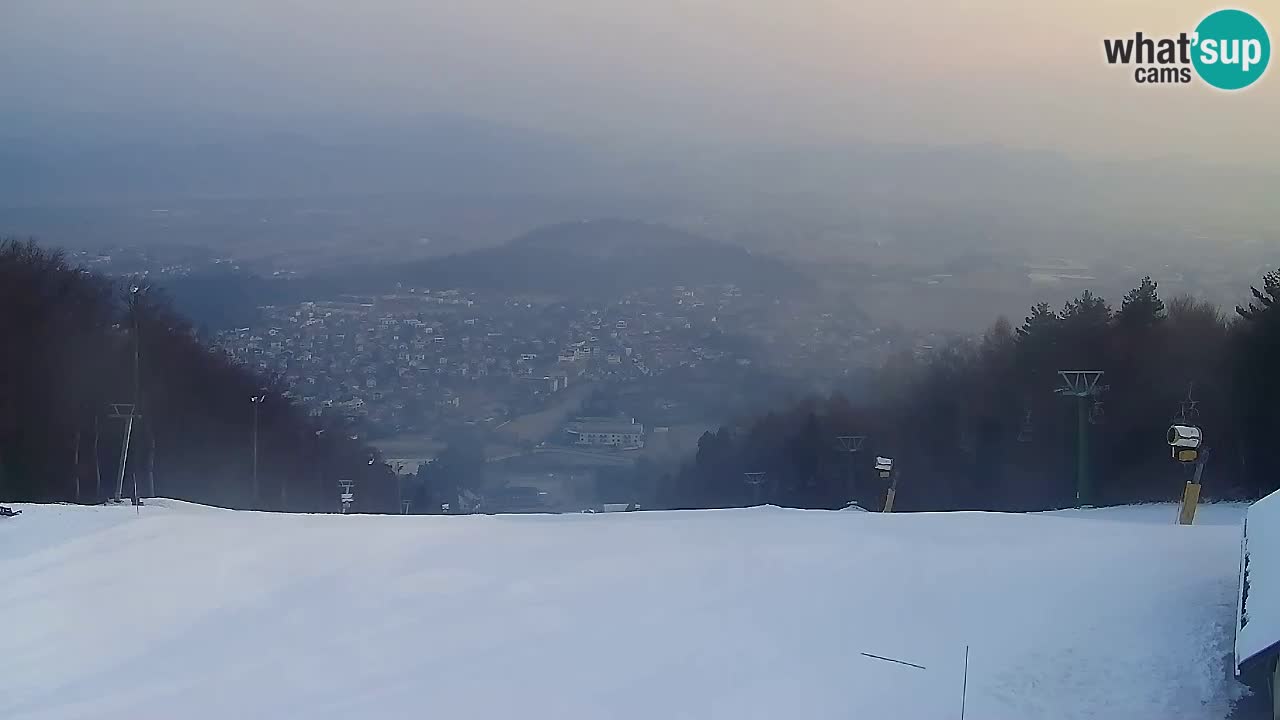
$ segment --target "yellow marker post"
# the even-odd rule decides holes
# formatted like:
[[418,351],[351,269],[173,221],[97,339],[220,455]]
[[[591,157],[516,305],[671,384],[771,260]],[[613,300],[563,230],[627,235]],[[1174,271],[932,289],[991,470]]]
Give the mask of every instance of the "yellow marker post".
[[1200,494],[1201,485],[1189,480],[1186,484],[1179,515],[1179,524],[1184,525],[1191,525],[1193,524]]

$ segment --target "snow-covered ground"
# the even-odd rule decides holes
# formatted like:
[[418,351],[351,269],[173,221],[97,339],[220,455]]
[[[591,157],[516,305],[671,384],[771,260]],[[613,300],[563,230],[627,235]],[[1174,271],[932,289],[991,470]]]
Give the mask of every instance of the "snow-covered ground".
[[[967,719],[1100,718],[1163,720],[1224,718],[1237,691],[1230,672],[1242,507],[1202,507],[1194,527],[1176,527],[1172,505],[1036,514],[807,512],[776,509],[548,516],[401,517],[280,515],[226,511],[158,500],[136,515],[133,507],[24,506],[19,518],[0,518],[0,718],[211,718],[701,718],[959,718],[965,645],[971,646]],[[867,658],[863,652],[910,661],[923,669]]]

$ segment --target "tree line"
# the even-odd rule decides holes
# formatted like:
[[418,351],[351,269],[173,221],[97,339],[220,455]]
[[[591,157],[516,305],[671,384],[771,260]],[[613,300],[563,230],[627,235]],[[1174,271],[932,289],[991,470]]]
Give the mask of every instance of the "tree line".
[[[724,507],[766,502],[806,508],[840,508],[851,502],[878,511],[883,505],[888,483],[871,468],[876,456],[893,457],[898,480],[895,510],[1040,510],[1082,504],[1113,504],[1177,499],[1192,470],[1173,461],[1165,432],[1174,421],[1201,426],[1209,453],[1203,488],[1209,498],[1253,499],[1280,487],[1280,272],[1266,273],[1251,302],[1228,317],[1212,304],[1183,296],[1164,302],[1150,277],[1126,295],[1117,309],[1087,290],[1057,311],[1040,302],[1017,327],[1001,317],[979,338],[952,341],[927,353],[903,352],[872,373],[854,394],[808,399],[788,409],[702,435],[695,458],[678,473],[657,480],[656,505],[666,507]],[[1076,399],[1054,391],[1064,385],[1061,370],[1102,370],[1097,392],[1085,399],[1085,423],[1080,422]],[[1078,434],[1082,423],[1088,438],[1084,458],[1091,481],[1077,501]],[[858,452],[849,452],[855,436],[866,437]]]
[[[123,496],[164,496],[235,508],[324,512],[338,510],[338,479],[355,481],[355,511],[395,512],[400,498],[395,477],[377,454],[340,427],[326,427],[309,420],[286,396],[279,378],[258,376],[204,345],[162,291],[139,280],[112,280],[70,265],[62,254],[28,241],[0,240],[0,461],[0,500],[99,503],[116,494],[125,432],[131,429]],[[128,429],[128,415],[137,415]]]

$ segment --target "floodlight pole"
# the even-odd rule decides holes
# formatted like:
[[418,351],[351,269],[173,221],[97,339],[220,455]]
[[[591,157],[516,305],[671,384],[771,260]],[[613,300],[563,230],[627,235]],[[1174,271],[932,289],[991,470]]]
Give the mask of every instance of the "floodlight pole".
[[131,325],[133,344],[133,376],[134,404],[138,405],[140,392],[140,335],[138,310],[141,296],[150,286],[132,285],[130,289],[130,296],[127,301]]
[[252,441],[252,498],[253,506],[257,507],[259,500],[258,453],[258,439],[259,409],[266,396],[264,394],[250,397],[253,408]]
[[95,486],[94,503],[102,502],[101,487],[102,478],[101,475],[101,464],[99,448],[99,420],[97,412],[95,410],[94,421],[93,456],[95,472]]
[[841,450],[848,455],[848,478],[846,492],[850,500],[856,500],[856,471],[855,454],[860,452],[867,436],[861,435],[849,435],[847,436],[838,436],[837,439],[841,446]]
[[396,479],[397,495],[398,502],[402,510],[402,514],[408,514],[403,495],[403,480],[401,472],[403,470],[405,463],[401,461],[397,461],[393,466],[393,471]]
[[80,502],[81,491],[80,482],[80,456],[81,434],[78,424],[74,437],[73,469],[75,493],[74,498],[76,503]]
[[754,488],[753,494],[754,498],[754,505],[758,506],[762,504],[761,499],[761,493],[763,484],[765,480],[765,472],[745,472],[744,477],[746,483]]

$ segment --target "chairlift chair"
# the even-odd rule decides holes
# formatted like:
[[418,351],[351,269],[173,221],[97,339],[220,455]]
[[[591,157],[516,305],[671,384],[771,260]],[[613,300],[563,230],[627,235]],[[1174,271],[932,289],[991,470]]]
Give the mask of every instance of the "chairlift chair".
[[1090,408],[1088,418],[1089,423],[1097,425],[1105,423],[1105,409],[1102,401],[1095,399],[1093,404]]
[[1025,443],[1030,442],[1033,438],[1033,427],[1031,418],[1032,414],[1030,409],[1026,410],[1016,438],[1018,442]]

